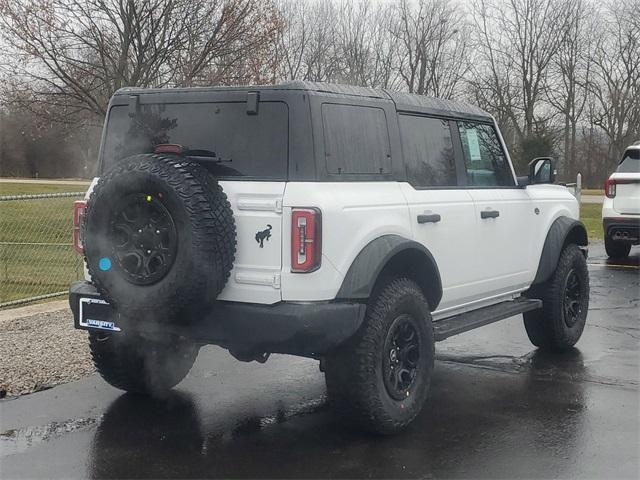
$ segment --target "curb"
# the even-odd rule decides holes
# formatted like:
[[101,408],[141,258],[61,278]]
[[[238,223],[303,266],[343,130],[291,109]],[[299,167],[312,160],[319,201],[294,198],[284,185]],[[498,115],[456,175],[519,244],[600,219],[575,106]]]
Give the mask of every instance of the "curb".
[[64,300],[52,301],[44,303],[5,310],[0,311],[0,323],[4,321],[8,321],[39,314],[59,311],[64,310],[69,310],[69,304],[67,299]]

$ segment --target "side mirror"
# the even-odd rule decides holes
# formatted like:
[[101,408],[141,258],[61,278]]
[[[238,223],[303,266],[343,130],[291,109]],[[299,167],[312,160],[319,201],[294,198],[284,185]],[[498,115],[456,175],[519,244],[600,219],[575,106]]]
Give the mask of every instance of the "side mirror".
[[532,160],[529,164],[529,184],[547,184],[554,183],[556,178],[555,161],[550,157],[539,157]]

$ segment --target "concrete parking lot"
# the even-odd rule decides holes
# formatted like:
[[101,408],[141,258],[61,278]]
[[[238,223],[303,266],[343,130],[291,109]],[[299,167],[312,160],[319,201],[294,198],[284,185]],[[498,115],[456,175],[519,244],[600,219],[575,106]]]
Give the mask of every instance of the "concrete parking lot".
[[192,372],[168,398],[152,401],[122,393],[104,383],[97,375],[41,392],[0,403],[0,478],[68,477],[152,477],[314,478],[318,477],[459,478],[637,478],[639,473],[639,429],[640,249],[634,248],[628,262],[613,265],[607,261],[601,244],[595,244],[590,253],[591,305],[584,336],[572,352],[554,356],[536,351],[528,341],[520,316],[439,343],[432,393],[421,416],[405,433],[394,437],[373,437],[350,429],[326,406],[324,381],[316,361],[275,355],[265,365],[239,363],[218,347],[203,348]]

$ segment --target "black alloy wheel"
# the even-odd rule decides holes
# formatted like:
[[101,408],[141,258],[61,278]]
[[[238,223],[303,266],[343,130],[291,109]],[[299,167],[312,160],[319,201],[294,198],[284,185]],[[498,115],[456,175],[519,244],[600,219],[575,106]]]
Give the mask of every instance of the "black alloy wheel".
[[148,285],[156,282],[163,278],[171,268],[175,259],[178,239],[175,225],[172,216],[157,195],[140,193],[129,195],[124,198],[114,210],[110,224],[110,233],[114,262],[121,270],[129,281],[137,285]]
[[383,359],[383,369],[385,386],[390,396],[397,400],[401,400],[409,396],[410,390],[419,372],[421,348],[420,341],[415,321],[411,316],[404,314],[396,317],[389,330],[385,342]]
[[564,317],[564,321],[568,328],[572,328],[580,318],[582,311],[582,289],[580,279],[574,268],[568,274],[565,281],[563,305]]

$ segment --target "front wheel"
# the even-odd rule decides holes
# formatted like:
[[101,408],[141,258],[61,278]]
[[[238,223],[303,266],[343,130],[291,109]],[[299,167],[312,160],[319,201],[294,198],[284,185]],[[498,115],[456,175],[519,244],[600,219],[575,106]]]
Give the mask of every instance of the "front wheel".
[[526,332],[531,342],[539,348],[550,351],[566,351],[575,345],[581,336],[585,325],[589,303],[589,277],[585,257],[577,245],[571,244],[562,251],[555,271],[550,279],[542,285],[535,286],[529,293],[529,297],[543,299],[543,308],[523,313]]
[[370,300],[362,327],[353,338],[326,357],[325,375],[329,399],[345,418],[374,433],[387,434],[395,433],[407,426],[421,411],[428,393],[434,362],[434,341],[432,323],[428,304],[422,292],[416,283],[406,278],[393,279],[380,287]]
[[196,359],[198,352],[198,346],[181,340],[161,342],[153,341],[137,336],[131,337],[121,334],[89,332],[90,349],[95,367],[105,381],[115,387],[128,392],[151,395],[158,395],[167,391],[176,385],[188,374]]
[[607,236],[605,239],[605,250],[608,256],[613,259],[620,259],[628,257],[631,248],[631,244],[614,240]]

